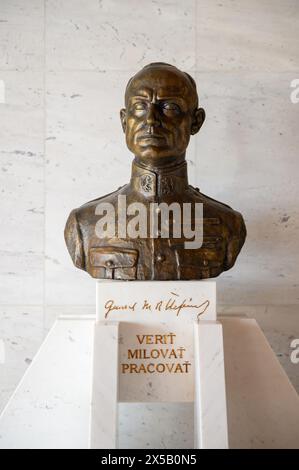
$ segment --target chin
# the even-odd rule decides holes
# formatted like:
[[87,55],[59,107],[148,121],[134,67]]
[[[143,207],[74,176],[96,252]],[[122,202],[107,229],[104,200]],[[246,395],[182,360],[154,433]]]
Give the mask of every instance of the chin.
[[155,160],[166,158],[173,156],[173,152],[172,152],[168,149],[163,149],[156,147],[150,146],[150,147],[139,149],[138,154],[141,158],[145,158],[147,159],[151,158]]

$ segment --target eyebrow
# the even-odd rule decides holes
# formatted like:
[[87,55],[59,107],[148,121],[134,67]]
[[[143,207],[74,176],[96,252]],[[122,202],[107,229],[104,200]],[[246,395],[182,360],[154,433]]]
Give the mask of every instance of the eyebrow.
[[168,95],[162,96],[164,95],[158,95],[157,99],[158,101],[163,100],[168,100],[181,101],[185,102],[186,101],[182,96],[176,95],[170,96],[172,95]]
[[[186,103],[186,99],[181,96],[175,95],[158,95],[157,100],[158,101],[170,100],[177,101],[182,103]],[[152,97],[148,94],[144,95],[135,95],[129,98],[134,101],[137,100],[150,100],[151,98]]]
[[[185,100],[181,93],[182,93],[182,89],[177,87],[178,86],[167,86],[169,87],[165,87],[161,90],[162,89],[158,90],[156,95],[158,100],[167,99],[180,99]],[[138,93],[130,98],[141,99],[147,98],[150,99],[152,95],[152,89],[142,88],[135,92]]]
[[149,90],[143,89],[139,90],[138,89],[137,95],[133,95],[132,98],[150,98],[150,97],[152,94],[153,93]]

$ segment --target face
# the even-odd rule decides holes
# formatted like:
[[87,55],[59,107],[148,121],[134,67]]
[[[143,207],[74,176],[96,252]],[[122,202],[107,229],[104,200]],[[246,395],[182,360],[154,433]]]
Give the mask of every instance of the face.
[[139,158],[144,160],[175,159],[183,155],[188,145],[191,133],[197,132],[204,120],[204,111],[196,109],[197,96],[188,78],[181,71],[164,66],[145,69],[135,75],[126,92],[126,109],[121,110],[121,118],[128,148]]

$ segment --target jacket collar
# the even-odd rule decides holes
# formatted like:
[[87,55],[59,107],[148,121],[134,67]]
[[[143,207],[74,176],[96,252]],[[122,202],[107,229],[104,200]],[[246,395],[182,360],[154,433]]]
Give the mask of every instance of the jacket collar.
[[157,197],[162,198],[172,194],[181,193],[188,188],[187,161],[185,161],[175,166],[169,166],[162,169],[158,168],[153,169],[138,163],[134,160],[132,164],[132,170],[130,184],[133,189],[146,197]]

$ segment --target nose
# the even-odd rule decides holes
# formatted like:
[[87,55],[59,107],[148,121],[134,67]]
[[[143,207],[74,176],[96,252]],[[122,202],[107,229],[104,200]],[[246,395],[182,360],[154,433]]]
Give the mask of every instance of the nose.
[[146,124],[151,127],[156,127],[160,125],[160,119],[159,114],[157,108],[155,104],[151,103],[148,109],[148,111],[146,117]]

